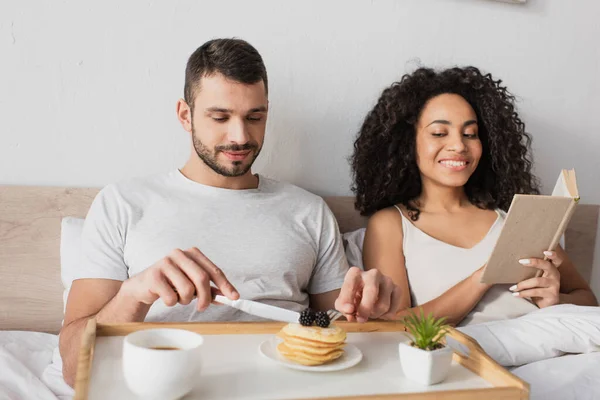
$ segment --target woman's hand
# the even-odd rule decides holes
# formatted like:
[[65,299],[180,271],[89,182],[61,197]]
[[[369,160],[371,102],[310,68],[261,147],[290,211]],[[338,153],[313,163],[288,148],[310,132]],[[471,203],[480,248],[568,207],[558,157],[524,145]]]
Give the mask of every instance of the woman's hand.
[[538,307],[543,308],[554,305],[559,304],[560,288],[560,273],[558,269],[563,261],[558,257],[556,252],[546,251],[544,253],[548,260],[539,259],[535,258],[518,260],[524,267],[537,268],[544,272],[541,276],[525,280],[510,288],[514,296],[531,298]]

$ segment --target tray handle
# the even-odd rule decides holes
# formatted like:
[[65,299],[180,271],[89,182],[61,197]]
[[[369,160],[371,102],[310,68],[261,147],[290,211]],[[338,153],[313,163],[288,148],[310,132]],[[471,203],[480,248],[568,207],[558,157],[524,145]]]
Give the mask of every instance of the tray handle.
[[74,400],[87,400],[89,391],[89,384],[91,376],[91,368],[93,359],[96,335],[96,319],[89,319],[87,323],[81,338],[81,345],[78,360],[75,384],[75,391]]
[[483,378],[494,385],[501,387],[520,387],[522,395],[520,399],[528,399],[530,389],[529,384],[515,376],[490,357],[474,339],[452,327],[450,327],[446,336],[446,343],[455,350],[453,356],[456,361],[465,367]]

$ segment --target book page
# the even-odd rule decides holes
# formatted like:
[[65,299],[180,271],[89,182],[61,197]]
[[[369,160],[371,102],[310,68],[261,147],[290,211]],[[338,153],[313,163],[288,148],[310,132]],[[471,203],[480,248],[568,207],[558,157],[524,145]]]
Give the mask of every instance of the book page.
[[566,197],[570,197],[575,199],[579,199],[579,195],[576,180],[575,170],[573,169],[568,170],[562,169],[557,181],[551,196]]
[[564,170],[559,174],[558,179],[552,192],[552,196],[565,197],[572,197],[568,190],[567,183],[565,179],[565,175],[563,172]]
[[571,196],[572,197],[577,200],[579,199],[579,194],[577,185],[576,180],[576,176],[575,171],[576,170],[573,169],[569,170],[563,170],[564,172],[566,185],[569,192]]

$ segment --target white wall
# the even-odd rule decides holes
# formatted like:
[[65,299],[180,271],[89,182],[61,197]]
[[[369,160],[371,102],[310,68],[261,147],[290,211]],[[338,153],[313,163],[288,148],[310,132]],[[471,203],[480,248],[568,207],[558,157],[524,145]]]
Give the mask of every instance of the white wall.
[[262,52],[270,76],[272,105],[266,147],[256,169],[279,179],[291,181],[321,194],[348,194],[350,181],[347,157],[359,125],[383,88],[417,65],[443,66],[473,64],[500,77],[520,99],[519,107],[534,139],[536,170],[549,191],[560,168],[576,167],[584,202],[600,203],[599,166],[600,134],[597,120],[600,103],[600,25],[596,20],[600,12],[600,1],[530,0],[523,6],[485,0],[269,1],[110,1],[99,2],[2,1],[0,7],[0,183],[97,186],[126,177],[161,171],[181,165],[188,154],[188,138],[175,119],[175,102],[182,93],[185,62],[194,49],[209,38],[234,35],[248,40]]
[[257,170],[274,177],[287,180],[321,194],[349,194],[350,177],[347,159],[360,122],[383,88],[420,64],[430,66],[475,65],[500,77],[519,98],[519,108],[534,139],[536,171],[549,191],[561,167],[576,167],[583,202],[600,203],[599,162],[600,134],[598,115],[600,108],[600,23],[600,1],[530,0],[523,6],[483,0],[404,0],[202,1],[26,1],[0,1],[0,183],[87,186],[99,186],[123,178],[162,171],[182,165],[188,154],[188,138],[175,119],[175,101],[182,95],[185,61],[195,48],[210,38],[237,36],[250,41],[263,55],[269,72],[271,109],[266,146],[257,164]]

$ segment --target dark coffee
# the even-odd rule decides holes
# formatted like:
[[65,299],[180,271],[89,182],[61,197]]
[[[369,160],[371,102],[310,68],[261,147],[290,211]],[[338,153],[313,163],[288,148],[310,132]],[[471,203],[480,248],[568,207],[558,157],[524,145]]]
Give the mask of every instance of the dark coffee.
[[180,348],[176,347],[156,346],[158,347],[150,347],[151,349],[158,350],[180,350]]

